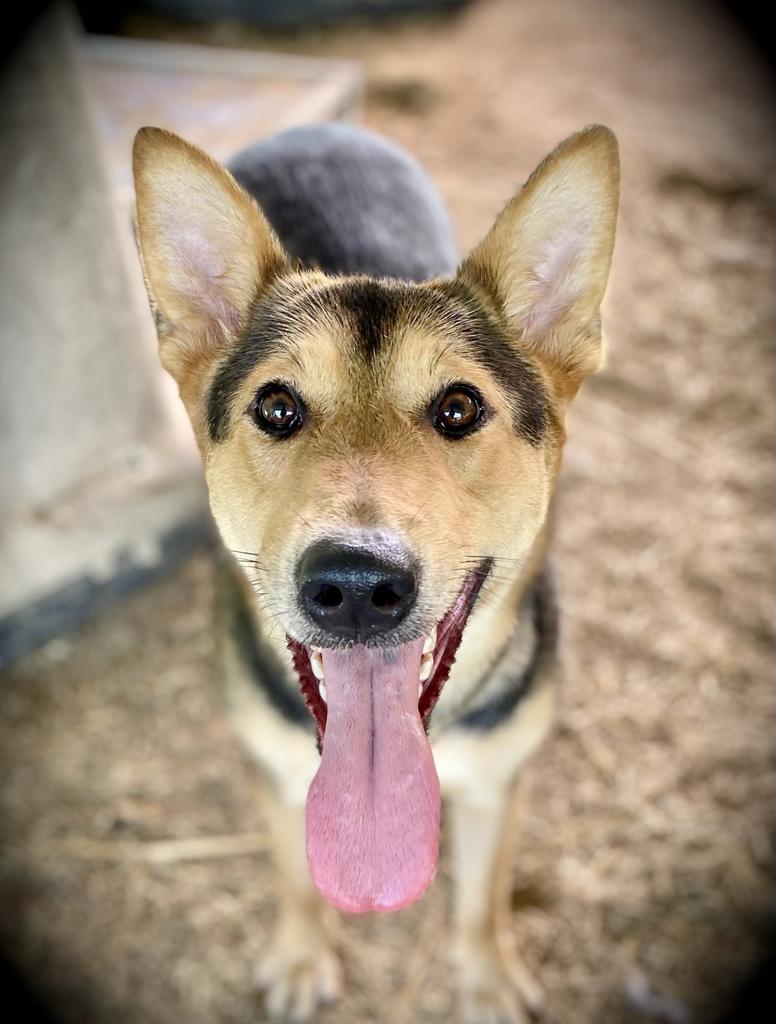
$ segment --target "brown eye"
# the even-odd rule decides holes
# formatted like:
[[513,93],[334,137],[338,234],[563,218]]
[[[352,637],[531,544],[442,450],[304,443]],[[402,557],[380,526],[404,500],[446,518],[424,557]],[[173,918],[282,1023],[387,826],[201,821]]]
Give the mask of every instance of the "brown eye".
[[481,425],[484,409],[482,397],[475,387],[463,384],[456,384],[447,388],[435,401],[432,406],[432,421],[436,430],[444,436],[453,439],[465,437]]
[[279,438],[288,437],[301,426],[304,412],[302,401],[288,386],[274,382],[260,388],[249,411],[257,425],[265,432]]

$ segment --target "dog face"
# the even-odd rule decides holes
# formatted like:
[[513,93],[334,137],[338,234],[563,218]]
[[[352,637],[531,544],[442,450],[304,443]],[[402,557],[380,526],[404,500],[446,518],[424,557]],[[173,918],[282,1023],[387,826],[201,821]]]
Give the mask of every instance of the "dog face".
[[[496,557],[517,576],[544,522],[563,443],[565,409],[585,376],[599,367],[601,352],[599,309],[609,271],[616,216],[618,173],[616,144],[610,131],[596,126],[568,139],[549,156],[505,209],[453,280],[417,284],[357,277],[337,278],[293,267],[259,208],[226,172],[195,148],[165,131],[142,129],[135,146],[138,236],[164,364],[177,380],[202,453],[213,513],[224,540],[248,571],[264,614],[287,640],[320,734],[333,729],[332,683],[346,691],[359,671],[386,678],[423,723],[441,690],[483,578]],[[366,907],[338,890],[333,901],[352,910]],[[351,730],[357,698],[342,696]],[[409,901],[405,892],[385,898],[392,907]],[[328,703],[314,680],[325,678]],[[419,886],[420,867],[407,889]]]
[[[527,551],[543,519],[558,452],[559,427],[547,397],[548,389],[538,365],[510,349],[496,322],[459,284],[420,286],[355,279],[335,281],[304,273],[279,279],[252,318],[247,331],[256,348],[248,359],[243,348],[221,365],[209,386],[205,446],[208,481],[214,513],[229,548],[257,553],[255,576],[284,632],[307,645],[325,647],[358,641],[400,643],[431,631],[451,605],[469,571],[476,570],[488,551],[519,560]],[[348,622],[317,607],[303,584],[314,547],[326,562],[348,551],[395,566],[394,597],[352,637]],[[412,597],[406,615],[399,615],[402,596]]]

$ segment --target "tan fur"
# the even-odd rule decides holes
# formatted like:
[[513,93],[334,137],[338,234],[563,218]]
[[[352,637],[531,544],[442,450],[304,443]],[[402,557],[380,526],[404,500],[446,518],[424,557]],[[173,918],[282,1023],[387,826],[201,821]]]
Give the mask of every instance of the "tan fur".
[[[161,362],[178,382],[188,412],[196,414],[196,401],[207,364],[237,338],[256,293],[286,262],[281,245],[257,205],[226,171],[200,150],[171,133],[155,128],[143,128],[136,134],[133,159],[137,205],[137,234],[146,283],[159,328]],[[182,236],[187,240],[185,249],[179,244]]]
[[[584,378],[600,368],[602,355],[599,310],[609,275],[617,216],[619,185],[619,160],[616,139],[609,129],[596,125],[565,140],[537,168],[517,195],[509,202],[486,237],[464,262],[460,274],[486,291],[499,303],[521,344],[537,355],[549,370],[561,401],[571,399]],[[551,287],[544,278],[554,262],[564,265],[559,282]]]
[[[514,400],[494,374],[455,343],[455,325],[432,300],[434,285],[384,284],[401,298],[390,341],[370,361],[361,357],[345,310],[322,297],[349,281],[292,269],[277,239],[253,200],[205,154],[165,131],[142,129],[135,146],[139,242],[151,300],[158,316],[162,361],[177,380],[202,452],[212,510],[227,548],[255,554],[255,562],[239,578],[259,630],[294,680],[285,638],[305,628],[294,602],[294,565],[306,545],[337,528],[364,526],[399,532],[422,557],[424,570],[417,615],[429,627],[443,616],[472,566],[486,555],[499,558],[483,599],[475,608],[431,725],[435,761],[456,829],[457,940],[463,1017],[470,1024],[486,1019],[522,1020],[518,990],[529,1005],[538,1001],[536,987],[513,960],[511,971],[497,940],[496,865],[502,857],[517,773],[551,728],[556,698],[555,680],[545,670],[513,716],[487,733],[449,728],[486,666],[494,666],[515,628],[521,601],[542,563],[548,539],[548,509],[563,447],[566,406],[585,376],[599,367],[601,356],[599,310],[610,266],[617,208],[618,172],[616,141],[609,130],[594,126],[559,145],[506,207],[489,234],[460,267],[459,280],[505,328],[515,352],[530,366],[548,393],[547,429],[536,444],[513,429]],[[319,759],[308,734],[283,720],[252,682],[226,635],[222,638],[225,684],[237,729],[271,779],[270,816],[285,873],[277,938],[262,975],[272,1009],[295,1011],[301,1019],[339,986],[322,904],[312,889],[303,856],[303,801]],[[257,301],[274,294],[294,324],[293,343],[273,351],[245,376],[231,403],[229,437],[213,444],[207,433],[206,397],[221,359],[242,339]],[[480,388],[493,412],[486,427],[462,443],[442,442],[422,414],[444,382],[461,380]],[[274,379],[289,382],[304,397],[310,414],[304,436],[280,443],[261,434],[245,412],[261,385]],[[520,670],[517,654],[494,667],[488,684],[496,688]]]

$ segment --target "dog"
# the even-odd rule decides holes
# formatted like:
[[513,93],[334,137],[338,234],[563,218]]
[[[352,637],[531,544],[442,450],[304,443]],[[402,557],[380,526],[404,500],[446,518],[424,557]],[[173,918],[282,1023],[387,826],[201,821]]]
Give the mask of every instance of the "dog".
[[376,135],[341,123],[292,129],[240,153],[228,171],[168,130],[142,128],[134,144],[137,238],[163,364],[176,380],[202,456],[212,512],[223,542],[215,616],[220,669],[236,728],[267,778],[267,808],[280,879],[279,914],[270,951],[258,971],[270,1014],[305,1020],[338,994],[341,982],[327,905],[353,913],[396,910],[418,899],[431,883],[437,864],[442,793],[452,825],[456,975],[464,1024],[524,1020],[542,993],[497,929],[514,812],[521,810],[521,769],[551,730],[558,694],[557,613],[547,561],[552,493],[561,462],[568,404],[602,359],[600,309],[610,269],[618,207],[619,153],[613,132],[596,124],[566,139],[545,159],[501,212],[485,239],[459,264],[447,213],[423,170],[404,151]]

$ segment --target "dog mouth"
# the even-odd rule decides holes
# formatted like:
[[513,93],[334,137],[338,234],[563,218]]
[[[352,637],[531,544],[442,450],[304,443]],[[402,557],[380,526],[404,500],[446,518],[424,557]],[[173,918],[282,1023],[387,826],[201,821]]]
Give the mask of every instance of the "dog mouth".
[[312,877],[327,901],[349,912],[399,909],[420,897],[433,879],[438,861],[440,805],[439,782],[425,731],[453,664],[468,620],[490,567],[487,561],[468,574],[452,606],[430,634],[401,645],[382,648],[358,645],[345,649],[317,649],[287,638],[304,699],[316,723],[322,760],[307,796],[307,852]]

